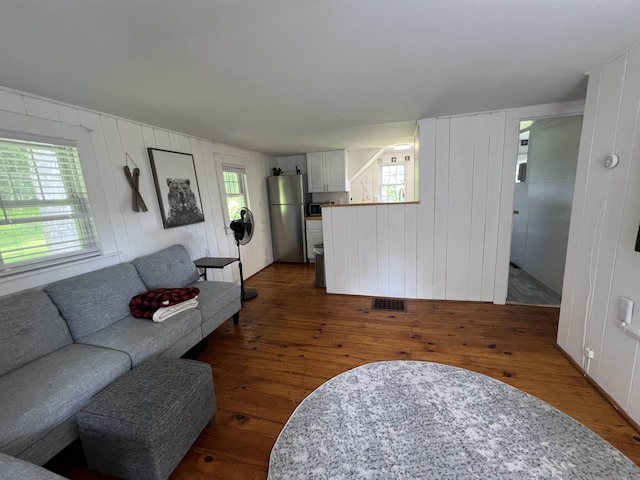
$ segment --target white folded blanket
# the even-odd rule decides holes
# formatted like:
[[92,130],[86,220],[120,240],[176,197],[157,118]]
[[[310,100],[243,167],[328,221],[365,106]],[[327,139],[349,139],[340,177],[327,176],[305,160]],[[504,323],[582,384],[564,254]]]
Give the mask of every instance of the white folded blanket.
[[189,309],[197,307],[198,304],[197,297],[185,301],[171,306],[166,307],[162,307],[157,310],[153,315],[152,320],[155,322],[162,322],[167,319],[179,313]]

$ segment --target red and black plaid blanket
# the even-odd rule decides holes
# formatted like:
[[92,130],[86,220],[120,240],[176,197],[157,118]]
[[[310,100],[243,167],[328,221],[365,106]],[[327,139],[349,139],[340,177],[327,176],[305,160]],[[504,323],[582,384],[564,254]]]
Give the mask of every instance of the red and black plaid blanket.
[[171,288],[159,289],[145,292],[135,296],[131,300],[129,306],[132,315],[139,318],[152,318],[154,313],[160,308],[175,305],[194,298],[198,296],[200,292],[199,288],[194,287],[188,288]]

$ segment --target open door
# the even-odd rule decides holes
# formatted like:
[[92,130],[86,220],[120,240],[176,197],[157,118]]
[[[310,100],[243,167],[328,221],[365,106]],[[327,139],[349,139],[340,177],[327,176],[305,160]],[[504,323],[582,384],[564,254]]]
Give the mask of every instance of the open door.
[[582,121],[582,115],[577,115],[524,121],[520,123],[520,139],[515,179],[509,284],[507,302],[559,306],[561,298],[576,170]]

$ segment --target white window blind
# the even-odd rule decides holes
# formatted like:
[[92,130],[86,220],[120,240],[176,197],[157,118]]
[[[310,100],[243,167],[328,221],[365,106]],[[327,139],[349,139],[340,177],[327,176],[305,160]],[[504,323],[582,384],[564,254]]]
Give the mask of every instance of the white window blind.
[[5,137],[0,131],[0,276],[37,268],[81,257],[99,254],[96,229],[75,143],[64,140],[43,139],[23,135],[19,138]]

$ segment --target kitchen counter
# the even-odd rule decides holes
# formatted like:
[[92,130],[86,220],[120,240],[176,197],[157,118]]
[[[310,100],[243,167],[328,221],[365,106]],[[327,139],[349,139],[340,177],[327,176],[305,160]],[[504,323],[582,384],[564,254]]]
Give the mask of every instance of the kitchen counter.
[[313,221],[315,220],[322,221],[322,217],[321,215],[319,216],[316,215],[312,216],[305,216],[304,219],[306,221]]

